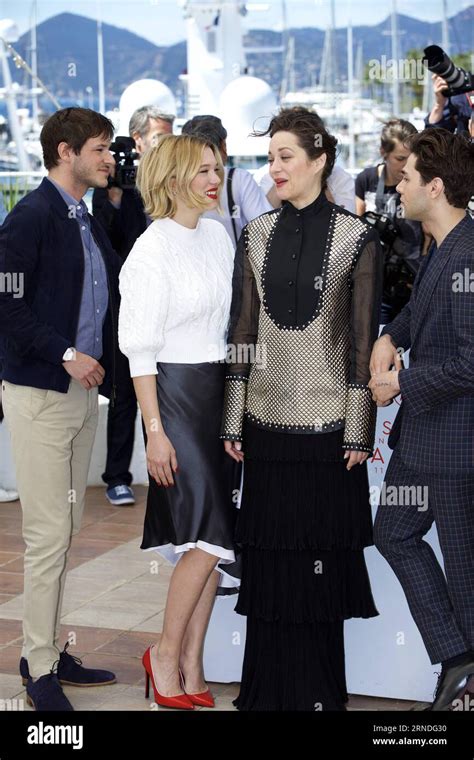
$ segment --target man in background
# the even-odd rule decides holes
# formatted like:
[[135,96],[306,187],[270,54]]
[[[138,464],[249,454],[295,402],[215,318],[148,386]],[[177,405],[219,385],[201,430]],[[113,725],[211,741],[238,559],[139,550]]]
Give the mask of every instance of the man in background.
[[[133,477],[130,471],[130,464],[133,452],[137,401],[127,362],[125,363],[125,373],[118,376],[115,403],[112,408],[109,404],[107,424],[107,456],[105,470],[101,477],[107,485],[106,496],[109,502],[115,506],[126,506],[135,504],[135,498],[131,485]],[[144,232],[151,221],[145,214],[141,197],[135,187],[129,188],[112,186],[105,188],[96,188],[93,195],[93,215],[103,227],[113,247],[124,262],[139,236]],[[157,106],[142,106],[133,113],[129,125],[130,137],[134,140],[136,152],[139,159],[146,150],[154,146],[160,135],[172,133],[174,116],[164,113]],[[115,166],[113,174],[118,174]]]

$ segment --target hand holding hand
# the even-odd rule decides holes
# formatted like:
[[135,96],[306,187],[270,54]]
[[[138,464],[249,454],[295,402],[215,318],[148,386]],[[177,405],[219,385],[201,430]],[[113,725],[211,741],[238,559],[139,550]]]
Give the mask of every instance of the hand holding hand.
[[372,392],[372,398],[377,404],[377,406],[386,406],[391,402],[393,398],[399,394],[400,390],[398,379],[399,370],[395,370],[391,371],[381,372],[374,374],[369,382],[369,387]]
[[403,365],[399,349],[394,346],[389,335],[383,335],[374,344],[370,360],[369,368],[372,375],[376,373],[387,372],[392,366],[397,370],[402,369]]

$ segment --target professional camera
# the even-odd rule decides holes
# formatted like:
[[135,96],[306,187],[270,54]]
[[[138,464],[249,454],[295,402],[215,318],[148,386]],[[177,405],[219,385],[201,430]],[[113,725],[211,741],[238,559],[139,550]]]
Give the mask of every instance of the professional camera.
[[372,211],[368,211],[363,214],[365,221],[372,225],[379,235],[382,244],[390,248],[393,246],[400,233],[395,224],[387,214],[379,213]]
[[111,144],[109,150],[113,153],[116,164],[115,173],[115,177],[109,177],[108,183],[108,187],[116,187],[123,190],[128,189],[134,189],[136,185],[137,166],[135,165],[135,161],[139,156],[135,149],[135,142],[132,138],[124,136],[118,136],[115,141]]
[[470,73],[454,64],[446,53],[439,46],[431,45],[424,49],[424,55],[423,62],[431,72],[436,74],[446,80],[448,88],[443,90],[442,93],[446,98],[452,96],[469,92],[474,89],[474,74]]
[[418,266],[409,256],[410,245],[407,240],[404,240],[401,231],[396,222],[386,214],[369,211],[363,214],[363,218],[377,231],[381,242],[384,255],[383,294],[382,317],[384,323],[393,319],[410,299],[413,285]]

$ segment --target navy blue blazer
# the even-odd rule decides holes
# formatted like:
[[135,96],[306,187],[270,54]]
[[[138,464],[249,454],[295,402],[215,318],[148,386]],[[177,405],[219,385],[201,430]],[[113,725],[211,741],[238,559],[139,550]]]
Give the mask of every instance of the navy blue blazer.
[[[62,356],[67,348],[75,345],[84,275],[84,251],[77,219],[70,218],[68,207],[54,185],[45,178],[37,189],[28,194],[16,204],[0,228],[0,273],[20,273],[23,277],[24,296],[16,299],[12,292],[0,292],[0,376],[8,382],[67,393],[71,378],[62,365]],[[118,277],[122,261],[112,247],[100,224],[89,214],[92,232],[103,255],[108,279],[109,303],[103,329],[103,354],[100,361],[105,370],[104,382],[98,390],[113,401],[117,373],[126,371],[127,362],[118,349],[118,318],[119,300]]]
[[399,376],[402,403],[388,440],[390,448],[397,447],[402,459],[407,465],[421,472],[445,475],[474,472],[474,221],[467,215],[446,237],[432,261],[423,260],[415,281],[410,301],[393,321],[384,328],[381,334],[389,334],[396,345],[410,350],[410,366],[400,371]]

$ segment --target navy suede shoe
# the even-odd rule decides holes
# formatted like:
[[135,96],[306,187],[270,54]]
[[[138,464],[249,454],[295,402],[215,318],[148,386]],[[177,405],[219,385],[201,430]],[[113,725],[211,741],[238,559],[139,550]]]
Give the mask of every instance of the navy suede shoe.
[[[66,651],[69,645],[69,641],[60,654],[57,671],[57,676],[60,684],[67,685],[85,687],[107,685],[112,684],[116,682],[116,677],[114,673],[106,670],[83,668],[81,659],[71,655]],[[20,673],[25,686],[29,678],[28,661],[22,657],[20,661]]]
[[55,672],[51,671],[50,673],[43,676],[34,681],[29,677],[26,684],[27,699],[27,703],[33,707],[36,711],[72,711],[74,709],[64,693]]

